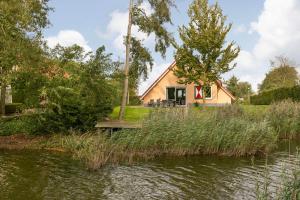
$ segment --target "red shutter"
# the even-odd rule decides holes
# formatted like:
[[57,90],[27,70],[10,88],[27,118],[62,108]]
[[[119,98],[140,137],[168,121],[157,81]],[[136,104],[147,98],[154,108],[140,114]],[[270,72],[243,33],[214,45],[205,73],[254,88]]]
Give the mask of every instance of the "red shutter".
[[201,88],[203,87],[199,86],[195,86],[195,99],[202,99],[202,89]]

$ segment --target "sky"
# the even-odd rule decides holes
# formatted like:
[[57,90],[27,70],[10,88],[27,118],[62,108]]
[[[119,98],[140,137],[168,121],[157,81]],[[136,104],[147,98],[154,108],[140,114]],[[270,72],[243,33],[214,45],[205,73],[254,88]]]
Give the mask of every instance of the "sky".
[[[233,75],[237,76],[241,81],[247,81],[252,84],[253,89],[257,91],[257,85],[261,83],[266,74],[270,69],[270,60],[278,56],[284,56],[288,57],[296,63],[300,63],[300,0],[218,0],[223,12],[228,18],[228,22],[233,24],[232,31],[228,34],[227,41],[235,41],[240,46],[241,51],[238,57],[235,61],[237,65],[235,69],[223,75],[223,79],[227,80]],[[129,0],[50,0],[49,5],[55,9],[49,15],[51,26],[44,30],[45,39],[50,47],[54,47],[58,43],[64,46],[69,46],[75,44],[82,46],[87,51],[94,51],[103,44],[106,48],[107,52],[112,53],[115,60],[124,60],[125,54],[125,47],[123,44],[123,36],[126,35],[128,20],[128,6]],[[133,27],[133,35],[143,40],[145,45],[151,50],[155,63],[147,81],[141,81],[139,88],[139,93],[142,94],[147,88],[174,60],[174,48],[169,48],[165,60],[158,54],[154,52],[153,45],[154,39],[153,35],[148,36],[138,31],[137,27]],[[184,25],[188,24],[189,20],[187,13],[188,8],[193,0],[175,0],[177,8],[172,10],[172,16],[173,26],[168,26],[168,30],[172,33],[178,42],[180,42],[178,35],[178,27]],[[142,7],[148,12],[152,12],[146,3]],[[209,0],[210,4],[217,2],[214,0]]]

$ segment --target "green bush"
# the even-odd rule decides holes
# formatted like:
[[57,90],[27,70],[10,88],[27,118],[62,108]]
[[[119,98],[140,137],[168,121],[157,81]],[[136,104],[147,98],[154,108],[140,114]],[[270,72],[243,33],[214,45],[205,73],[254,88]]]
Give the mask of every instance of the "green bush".
[[44,131],[42,125],[39,121],[39,116],[37,115],[25,115],[27,116],[22,116],[6,119],[1,119],[0,122],[0,135],[2,136],[6,135],[21,134],[40,134],[44,133],[41,131]]
[[263,92],[257,95],[251,96],[250,99],[251,104],[258,105],[269,105],[273,102],[281,101],[286,99],[290,99],[294,101],[300,101],[300,86],[294,86],[296,87],[285,88],[281,88],[265,92]]
[[16,113],[20,113],[22,112],[22,108],[23,104],[19,103],[12,103],[10,104],[6,104],[5,107],[5,112],[7,115]]
[[140,100],[139,96],[130,96],[129,99],[129,104],[133,106],[137,106],[142,104],[141,100]]
[[65,87],[59,86],[49,90],[48,97],[48,103],[45,112],[40,115],[41,120],[44,125],[44,129],[50,132],[65,132],[71,129],[83,131],[86,131],[94,128],[98,120],[100,120],[109,115],[112,111],[112,103],[110,91],[110,85],[103,83],[97,86],[92,85],[86,85],[90,89],[77,85],[77,84],[71,87]]

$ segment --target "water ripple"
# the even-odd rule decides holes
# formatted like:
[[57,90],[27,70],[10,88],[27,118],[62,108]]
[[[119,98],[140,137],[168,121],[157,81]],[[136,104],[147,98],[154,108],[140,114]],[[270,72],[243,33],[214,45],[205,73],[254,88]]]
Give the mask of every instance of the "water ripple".
[[265,176],[268,171],[268,177],[270,190],[274,192],[278,189],[278,185],[282,180],[282,173],[286,171],[290,173],[295,166],[295,151],[282,150],[268,156],[268,163],[266,172],[266,158],[255,158],[253,162],[250,158],[224,158],[209,156],[175,157],[170,157],[160,158],[153,161],[142,163],[132,166],[107,167],[103,169],[93,172],[88,171],[79,161],[72,160],[69,155],[59,154],[52,154],[44,152],[4,151],[0,151],[0,199],[30,199],[32,200],[39,199],[111,199],[116,200],[139,199],[223,199],[255,199],[255,192],[257,184],[262,185],[266,179]]

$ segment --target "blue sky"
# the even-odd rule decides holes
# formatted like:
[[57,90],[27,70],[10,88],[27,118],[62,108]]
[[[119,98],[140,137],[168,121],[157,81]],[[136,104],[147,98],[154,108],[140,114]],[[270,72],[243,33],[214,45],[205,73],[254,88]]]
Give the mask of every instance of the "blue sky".
[[[297,0],[218,0],[224,14],[228,16],[228,22],[233,22],[233,27],[228,37],[228,41],[234,40],[242,49],[240,56],[236,61],[238,65],[236,69],[229,73],[223,76],[225,80],[233,74],[237,75],[241,80],[251,82],[254,88],[263,79],[264,75],[269,69],[269,60],[273,58],[277,55],[286,55],[298,62],[299,54],[295,52],[296,45],[300,43],[300,29],[294,26],[300,26],[300,14],[300,6]],[[50,20],[52,24],[49,28],[45,30],[45,37],[51,47],[58,43],[67,46],[76,43],[84,47],[87,51],[91,50],[95,51],[100,45],[105,45],[108,52],[114,53],[114,59],[124,59],[124,48],[122,44],[122,37],[126,33],[128,0],[72,0],[50,0],[50,6],[54,7],[54,12],[50,13]],[[172,10],[173,26],[168,29],[178,38],[177,30],[179,26],[188,23],[187,9],[192,0],[176,0],[177,9]],[[140,91],[141,93],[173,60],[174,49],[169,49],[166,60],[162,59],[158,54],[153,53],[155,60],[155,65],[153,70],[150,75],[149,80],[141,84]],[[145,44],[151,49],[153,41],[153,37],[146,37],[135,29],[134,34],[145,40]]]

